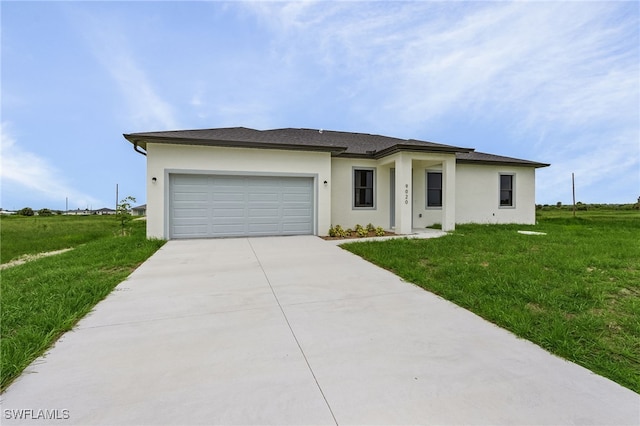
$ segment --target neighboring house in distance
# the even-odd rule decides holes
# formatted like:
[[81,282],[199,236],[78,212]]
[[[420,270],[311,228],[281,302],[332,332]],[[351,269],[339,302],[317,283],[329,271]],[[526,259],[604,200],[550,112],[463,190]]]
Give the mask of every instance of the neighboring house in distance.
[[89,211],[93,214],[100,215],[114,215],[116,214],[116,210],[108,208],[104,207],[106,208],[96,209],[98,210]]
[[146,204],[144,204],[139,206],[131,208],[132,214],[132,215],[137,216],[145,216],[147,207]]
[[147,156],[147,236],[169,239],[244,236],[312,234],[325,236],[332,224],[350,228],[356,224],[381,226],[401,234],[410,234],[414,228],[422,228],[438,223],[445,230],[453,230],[456,223],[535,223],[535,169],[549,164],[477,152],[472,149],[417,140],[358,133],[288,128],[262,131],[241,127],[197,130],[187,130],[124,134],[125,138],[134,145],[136,151]]
[[79,209],[73,210],[68,210],[63,214],[68,215],[88,215],[92,214],[92,210],[86,209],[82,209],[82,210],[78,208]]

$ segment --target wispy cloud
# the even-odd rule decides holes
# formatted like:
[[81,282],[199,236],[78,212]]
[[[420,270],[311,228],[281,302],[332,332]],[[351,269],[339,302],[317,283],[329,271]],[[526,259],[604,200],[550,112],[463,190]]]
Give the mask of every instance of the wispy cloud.
[[75,22],[80,22],[79,28],[95,56],[112,78],[118,88],[126,109],[126,119],[133,130],[142,131],[152,129],[175,129],[179,127],[175,112],[171,105],[165,101],[154,85],[148,73],[136,60],[136,56],[126,35],[127,31],[122,22],[107,15],[98,16],[76,10],[74,14],[81,15],[81,20],[76,17]]
[[467,145],[509,155],[519,155],[553,163],[552,168],[540,170],[539,186],[541,198],[555,199],[565,196],[556,188],[573,171],[580,171],[596,197],[603,179],[638,181],[640,126],[640,25],[637,6],[629,2],[490,2],[438,3],[434,2],[334,3],[252,3],[245,6],[276,34],[274,50],[288,63],[314,58],[314,65],[323,69],[325,75],[336,75],[335,82],[356,81],[337,91],[370,129],[396,134],[429,137],[429,129],[447,122],[459,123],[485,121],[488,127],[500,122],[502,139],[470,140]]
[[[97,206],[100,201],[75,189],[65,179],[56,168],[43,158],[22,148],[10,132],[10,125],[6,122],[1,124],[0,131],[0,150],[1,154],[0,171],[0,178],[2,182],[3,190],[16,193],[24,191],[29,193],[32,199],[37,197],[49,202],[54,201],[59,206],[61,201],[68,197],[70,208],[84,208],[88,206]],[[6,208],[21,208],[26,206],[2,206]],[[29,206],[35,208],[40,206]]]

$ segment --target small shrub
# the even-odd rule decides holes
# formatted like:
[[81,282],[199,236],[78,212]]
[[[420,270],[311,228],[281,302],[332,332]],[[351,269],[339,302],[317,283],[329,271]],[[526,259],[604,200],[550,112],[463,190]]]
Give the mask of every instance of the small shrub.
[[385,231],[382,227],[378,226],[380,227],[375,228],[375,235],[378,236],[383,236],[385,235]]
[[336,237],[336,231],[334,227],[332,225],[329,229],[328,234],[331,237]]
[[361,237],[366,237],[368,236],[368,232],[365,228],[361,227],[355,231],[358,237],[363,238]]
[[26,207],[24,208],[15,213],[18,215],[25,216],[34,216],[34,212],[32,208],[28,207]]
[[346,237],[350,237],[353,233],[354,232],[353,229],[349,228],[344,231],[344,235],[342,236]]
[[343,238],[346,236],[346,232],[345,231],[340,225],[336,225],[334,229],[336,238],[337,237]]
[[367,231],[370,232],[375,232],[376,229],[372,223],[368,223],[366,227]]
[[362,225],[358,224],[356,224],[354,229],[356,233],[360,231],[362,229],[363,229]]
[[121,235],[124,236],[128,234],[126,227],[132,221],[132,216],[130,212],[131,208],[131,204],[137,200],[133,197],[129,196],[122,199],[117,206],[116,213],[116,219],[120,222],[121,228]]
[[45,208],[38,210],[38,215],[41,216],[47,217],[48,216],[53,216],[54,213],[49,209]]

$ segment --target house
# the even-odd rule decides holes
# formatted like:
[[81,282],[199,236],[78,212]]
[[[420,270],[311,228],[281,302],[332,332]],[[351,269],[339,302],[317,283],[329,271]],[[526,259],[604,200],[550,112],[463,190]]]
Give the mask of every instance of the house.
[[443,230],[453,230],[456,223],[535,223],[535,169],[549,164],[477,152],[473,149],[411,139],[404,139],[360,133],[290,128],[261,131],[242,127],[195,130],[182,130],[124,134],[136,151],[147,156],[147,236],[166,239],[301,234],[326,235],[331,225],[351,226],[370,223],[404,234],[435,224],[441,224]]
[[145,204],[138,206],[134,207],[131,209],[132,215],[137,216],[145,216],[146,214],[146,204]]
[[116,210],[105,207],[103,208],[91,211],[92,214],[97,215],[114,215],[117,213]]

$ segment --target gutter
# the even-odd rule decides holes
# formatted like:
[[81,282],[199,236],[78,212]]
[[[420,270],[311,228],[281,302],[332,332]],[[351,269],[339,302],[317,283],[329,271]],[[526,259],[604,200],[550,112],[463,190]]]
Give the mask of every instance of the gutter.
[[137,142],[134,142],[134,150],[139,153],[145,156],[147,155],[146,152],[145,152],[141,150],[140,149]]

